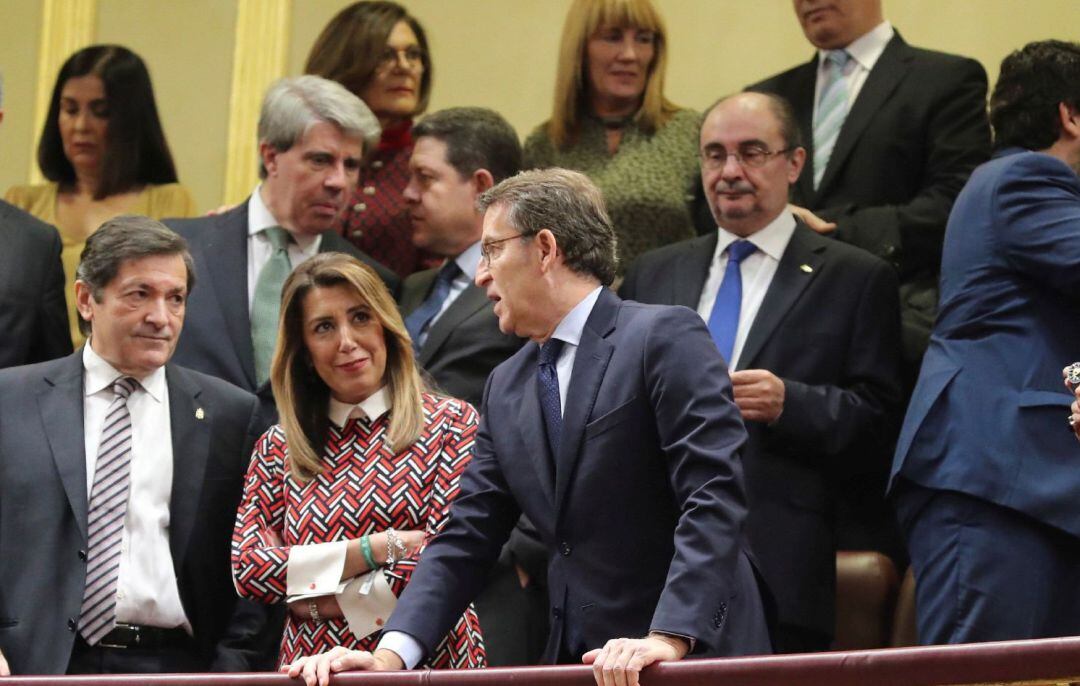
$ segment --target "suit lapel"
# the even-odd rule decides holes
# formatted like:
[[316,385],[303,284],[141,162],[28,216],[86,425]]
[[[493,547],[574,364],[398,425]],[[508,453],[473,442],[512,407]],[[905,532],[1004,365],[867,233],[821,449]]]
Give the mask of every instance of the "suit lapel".
[[256,388],[256,383],[248,298],[247,263],[248,201],[219,217],[214,235],[204,248],[204,261],[213,290],[220,306],[226,330],[250,388]]
[[206,467],[209,456],[211,424],[214,420],[214,408],[203,405],[201,401],[201,390],[191,377],[180,368],[170,365],[166,369],[170,409],[170,416],[173,457],[173,479],[170,503],[170,524],[169,529],[170,547],[176,572],[179,576],[187,546],[198,511]]
[[462,322],[489,304],[485,291],[477,287],[474,283],[470,283],[466,289],[453,301],[431,327],[419,355],[419,363],[426,366],[448,337]]
[[800,68],[794,77],[791,104],[798,120],[807,154],[808,163],[793,187],[792,197],[796,204],[809,205],[814,195],[812,162],[814,153],[813,138],[813,117],[815,106],[815,96],[818,59],[816,52],[809,63]]
[[686,306],[696,312],[718,241],[718,232],[714,231],[709,234],[693,240],[686,244],[687,248],[684,254],[680,256],[671,280],[672,296],[670,304]]
[[782,257],[748,334],[739,358],[738,369],[751,368],[762,348],[803,292],[819,273],[825,260],[824,252],[829,239],[820,238],[799,222]]
[[542,409],[539,402],[538,385],[536,370],[539,347],[534,343],[527,343],[530,347],[529,354],[523,358],[521,373],[523,382],[519,385],[522,395],[520,404],[518,425],[530,459],[536,469],[542,489],[550,506],[554,506],[554,486],[552,468],[554,461],[549,451]]
[[45,386],[39,391],[37,399],[44,426],[49,428],[46,433],[50,449],[77,523],[83,536],[87,535],[88,498],[86,482],[87,477],[84,426],[82,348],[57,364],[56,371],[48,374],[44,377]]
[[907,72],[912,55],[907,45],[897,32],[889,42],[866,79],[842,126],[818,190],[819,198],[827,191],[861,135],[875,115],[891,95]]
[[601,293],[584,327],[575,358],[564,410],[561,443],[556,460],[555,509],[559,512],[579,459],[585,426],[592,413],[604,376],[614,348],[606,339],[613,329],[620,304],[619,298],[605,288]]
[[426,270],[409,277],[406,284],[402,285],[400,308],[403,317],[408,315],[422,304],[432,289],[437,275],[437,270]]

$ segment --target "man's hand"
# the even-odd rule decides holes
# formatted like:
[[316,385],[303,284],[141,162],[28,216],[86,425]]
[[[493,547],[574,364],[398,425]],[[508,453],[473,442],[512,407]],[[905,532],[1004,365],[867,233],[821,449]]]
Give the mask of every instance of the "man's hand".
[[0,653],[0,676],[11,676],[10,668],[1,650]]
[[782,380],[767,370],[754,369],[730,372],[735,401],[744,419],[769,423],[776,421],[782,414],[785,396],[785,387]]
[[793,214],[811,229],[821,234],[827,234],[836,230],[837,224],[833,222],[829,222],[819,217],[811,211],[805,208],[789,204],[788,208]]
[[358,670],[367,671],[389,671],[402,669],[404,665],[396,654],[388,650],[376,650],[374,654],[366,651],[355,651],[338,646],[325,653],[300,658],[289,665],[282,666],[280,670],[293,678],[302,677],[307,686],[327,686],[331,672],[335,673]]
[[343,614],[335,595],[326,595],[314,598],[297,600],[289,603],[289,608],[294,617],[300,620],[313,619],[310,606],[313,601],[320,620],[342,618]]
[[602,649],[596,649],[586,653],[581,657],[584,664],[592,664],[595,680],[598,686],[639,686],[639,672],[645,667],[657,661],[671,661],[683,659],[690,646],[682,639],[670,636],[653,634],[645,638],[637,639],[620,638],[609,640]]

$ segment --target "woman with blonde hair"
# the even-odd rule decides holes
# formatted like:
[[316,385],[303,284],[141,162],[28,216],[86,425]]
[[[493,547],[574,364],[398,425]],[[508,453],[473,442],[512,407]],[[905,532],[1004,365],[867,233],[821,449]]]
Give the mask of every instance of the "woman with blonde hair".
[[[303,262],[284,283],[278,340],[270,378],[282,423],[269,429],[256,445],[237,516],[233,542],[233,574],[239,594],[266,603],[288,602],[290,607],[278,661],[282,666],[337,645],[372,651],[379,631],[409,579],[426,540],[439,531],[471,453],[478,420],[476,410],[463,401],[425,392],[414,360],[411,341],[392,298],[377,274],[351,256],[326,252]],[[426,664],[431,667],[484,667],[484,651],[476,614],[470,607]]]
[[575,0],[569,10],[562,34],[552,116],[526,139],[524,150],[525,168],[565,167],[586,173],[602,190],[618,236],[620,272],[641,253],[694,235],[690,201],[698,170],[697,153],[699,114],[673,105],[663,94],[667,55],[667,36],[663,21],[650,0]]
[[432,85],[433,69],[425,33],[420,23],[399,4],[383,0],[365,0],[348,5],[332,18],[315,41],[304,67],[305,72],[339,82],[364,101],[378,118],[383,131],[379,145],[361,170],[359,182],[340,220],[342,236],[402,277],[437,264],[437,257],[414,246],[411,241],[412,227],[403,193],[408,181],[408,162],[413,147],[411,133],[413,119],[426,110]]

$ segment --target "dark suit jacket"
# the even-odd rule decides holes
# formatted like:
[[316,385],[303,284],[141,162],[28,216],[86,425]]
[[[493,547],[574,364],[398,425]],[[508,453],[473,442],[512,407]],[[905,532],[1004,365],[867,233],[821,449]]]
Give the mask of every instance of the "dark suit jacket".
[[751,86],[747,89],[778,94],[788,100],[794,109],[810,162],[791,192],[792,202],[838,224],[836,238],[863,248],[893,263],[900,272],[906,357],[915,365],[925,347],[936,308],[938,275],[945,226],[952,204],[973,169],[989,157],[990,137],[986,109],[987,79],[981,64],[972,59],[911,47],[897,33],[879,57],[846,117],[818,190],[813,189],[813,120],[817,54],[809,62]]
[[1012,148],[976,170],[956,202],[946,235],[941,282],[941,310],[898,442],[893,473],[927,488],[956,491],[996,503],[1080,538],[1080,470],[1075,469],[1079,446],[1065,423],[1072,397],[1062,385],[1061,368],[1080,357],[1080,186],[1076,171],[1055,157]]
[[[498,320],[484,290],[471,283],[451,304],[431,327],[418,356],[418,362],[444,392],[479,406],[486,381],[491,371],[520,348],[524,340],[511,335],[503,334],[498,328]],[[410,275],[403,283],[399,302],[402,315],[406,316],[422,304],[432,290],[438,270],[430,269]]]
[[[901,401],[898,348],[899,312],[896,275],[889,265],[862,250],[825,238],[798,224],[750,329],[737,368],[765,369],[779,376],[785,383],[784,409],[776,423],[746,422],[749,439],[742,454],[749,502],[747,526],[751,547],[778,602],[780,621],[832,635],[834,630],[836,537],[833,528],[832,473],[877,471],[883,482]],[[719,237],[715,233],[646,253],[629,269],[619,295],[638,301],[697,307]]]
[[[247,263],[248,205],[246,201],[234,209],[216,216],[188,219],[170,219],[164,223],[186,239],[194,260],[198,282],[188,299],[183,332],[173,358],[176,363],[218,377],[246,390],[259,393],[265,400],[269,393],[268,388],[257,388],[248,299]],[[335,233],[327,231],[322,236],[319,252],[343,252],[354,256],[375,269],[394,295],[400,282],[396,275],[354,247]]]
[[487,384],[476,448],[444,530],[429,544],[386,629],[408,632],[431,651],[482,585],[520,513],[528,515],[547,548],[552,627],[544,660],[555,661],[562,647],[575,656],[618,636],[641,636],[653,629],[696,638],[699,653],[717,656],[769,651],[759,588],[741,542],[745,503],[738,451],[745,437],[722,362],[701,320],[688,310],[627,304],[605,289],[589,317],[580,342],[567,395],[561,447],[553,461],[547,448],[536,382],[538,345],[529,343],[493,372]]
[[[81,351],[58,360],[0,371],[0,647],[15,674],[64,674],[71,654],[84,590],[86,566],[79,553],[87,549],[87,494],[83,424],[83,368]],[[263,423],[255,397],[222,381],[171,364],[166,367],[174,460],[169,532],[170,547],[182,604],[194,631],[198,659],[205,670],[230,668],[247,671],[247,659],[217,644],[234,630],[229,623],[238,600],[231,578],[230,541],[251,447]]]
[[53,359],[68,354],[72,351],[65,304],[63,267],[60,259],[61,241],[55,228],[0,200],[0,274],[0,368]]

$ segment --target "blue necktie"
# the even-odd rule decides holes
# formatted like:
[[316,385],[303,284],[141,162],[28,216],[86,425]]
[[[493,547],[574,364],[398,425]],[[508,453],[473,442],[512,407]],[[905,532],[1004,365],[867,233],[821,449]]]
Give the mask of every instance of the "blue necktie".
[[827,68],[814,118],[813,133],[814,152],[813,159],[813,181],[815,190],[819,187],[839,134],[846,117],[848,106],[848,84],[844,74],[845,67],[852,57],[844,50],[833,50],[828,52],[826,59]]
[[420,306],[405,318],[406,328],[412,338],[414,350],[418,353],[427,335],[427,329],[431,322],[440,311],[450,292],[453,280],[462,272],[454,260],[449,260],[439,271],[430,294]]
[[559,382],[556,365],[560,353],[563,347],[563,341],[551,337],[540,349],[538,361],[538,388],[539,398],[543,414],[550,451],[553,462],[556,460],[561,439],[562,421],[562,414],[560,398]]
[[727,247],[728,260],[725,271],[708,323],[708,327],[713,338],[726,362],[730,364],[740,316],[742,293],[741,261],[758,250],[754,244],[745,240],[736,240]]

